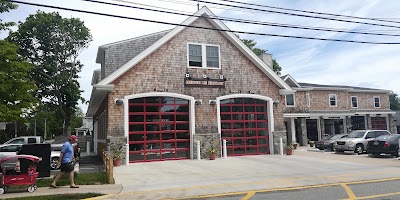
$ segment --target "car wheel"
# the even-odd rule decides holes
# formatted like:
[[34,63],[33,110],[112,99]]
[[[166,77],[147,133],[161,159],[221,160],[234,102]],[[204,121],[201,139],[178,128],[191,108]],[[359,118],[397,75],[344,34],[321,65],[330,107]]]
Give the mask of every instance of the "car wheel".
[[51,170],[57,170],[58,168],[58,162],[59,158],[57,157],[52,157],[50,161],[50,164]]
[[357,144],[354,152],[358,154],[358,155],[362,154],[364,150],[363,145],[359,144]]

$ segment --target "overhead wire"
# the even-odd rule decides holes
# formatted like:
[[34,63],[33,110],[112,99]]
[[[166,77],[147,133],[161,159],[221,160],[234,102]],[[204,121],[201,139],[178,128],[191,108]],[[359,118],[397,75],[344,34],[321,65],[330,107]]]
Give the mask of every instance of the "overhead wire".
[[303,39],[314,40],[326,41],[345,42],[351,43],[370,44],[376,44],[395,45],[399,45],[400,43],[392,42],[372,42],[366,41],[348,40],[336,39],[324,38],[308,37],[302,36],[282,35],[278,34],[260,33],[251,32],[243,31],[238,31],[226,29],[211,28],[198,26],[178,24],[178,23],[165,22],[161,21],[145,19],[117,15],[102,13],[91,11],[82,10],[62,7],[43,4],[32,3],[30,2],[25,2],[14,0],[7,0],[10,2],[22,4],[42,7],[70,11],[98,15],[118,18],[123,19],[127,19],[139,21],[156,23],[160,24],[178,26],[208,30],[212,30],[216,31],[236,33],[243,34],[257,35],[266,36],[276,37],[291,38]]
[[[226,21],[257,25],[270,26],[285,28],[301,29],[306,30],[314,30],[318,31],[335,32],[342,33],[359,34],[366,35],[387,36],[400,36],[400,34],[396,34],[374,33],[364,32],[350,31],[346,31],[329,29],[313,27],[305,27],[294,25],[281,24],[266,22],[264,22],[249,20],[230,18],[222,17],[218,16],[214,17],[199,16],[203,18],[214,19],[216,19]],[[95,0],[84,0],[82,1],[97,3],[101,4],[117,6],[122,7],[138,9],[157,12],[172,14],[184,16],[193,16],[193,14],[187,14],[168,11],[154,9],[148,8],[144,8],[135,6],[120,4],[113,3]],[[115,1],[122,1],[128,3],[133,3],[128,1],[128,2],[121,0],[112,0]]]
[[326,17],[316,16],[307,15],[291,13],[279,11],[268,10],[266,9],[254,8],[239,6],[228,4],[219,3],[202,0],[189,0],[192,1],[201,2],[203,3],[217,5],[225,6],[230,7],[241,8],[246,9],[259,11],[263,12],[280,14],[293,16],[310,18],[327,20],[334,21],[344,22],[347,23],[353,23],[367,25],[376,26],[387,27],[396,28],[400,28],[400,26],[389,25],[385,24],[379,24],[375,23],[363,22],[347,20],[330,18]]
[[325,15],[337,17],[350,18],[359,19],[376,21],[394,23],[400,23],[400,21],[396,21],[388,20],[380,18],[371,18],[355,16],[345,15],[335,14],[331,13],[319,12],[311,11],[296,9],[284,8],[282,7],[270,6],[258,4],[243,2],[236,1],[232,0],[218,0],[221,1],[240,4],[245,5],[249,5],[253,6],[270,8],[282,10],[292,11],[306,13],[322,15]]

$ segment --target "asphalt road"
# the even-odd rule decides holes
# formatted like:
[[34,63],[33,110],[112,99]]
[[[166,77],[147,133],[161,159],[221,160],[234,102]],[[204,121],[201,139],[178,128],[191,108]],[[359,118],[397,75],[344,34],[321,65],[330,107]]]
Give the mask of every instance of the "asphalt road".
[[280,200],[294,199],[299,200],[333,200],[344,199],[348,200],[357,199],[368,199],[391,200],[396,200],[400,199],[400,194],[399,190],[400,186],[400,178],[391,180],[387,179],[373,180],[341,183],[321,185],[306,186],[300,187],[265,190],[249,191],[232,193],[209,195],[181,198],[179,199],[204,200],[263,200],[267,199]]

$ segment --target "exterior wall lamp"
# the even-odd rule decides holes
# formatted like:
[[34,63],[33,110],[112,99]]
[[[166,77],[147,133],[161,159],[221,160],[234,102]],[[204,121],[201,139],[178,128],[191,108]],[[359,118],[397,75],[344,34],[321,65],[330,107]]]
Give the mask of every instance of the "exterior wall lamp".
[[209,100],[209,104],[211,105],[215,105],[217,103],[216,100]]
[[195,105],[201,105],[202,104],[202,100],[195,100]]
[[114,102],[118,105],[123,105],[124,101],[123,103],[123,99],[118,99]]

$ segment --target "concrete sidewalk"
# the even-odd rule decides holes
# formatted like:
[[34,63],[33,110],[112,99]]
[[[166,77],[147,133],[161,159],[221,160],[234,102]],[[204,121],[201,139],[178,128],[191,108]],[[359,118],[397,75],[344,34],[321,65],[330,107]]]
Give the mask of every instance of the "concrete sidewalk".
[[35,196],[52,195],[63,194],[84,193],[90,193],[111,194],[117,194],[121,192],[122,190],[122,185],[120,184],[115,184],[113,185],[81,185],[77,188],[72,189],[68,186],[62,186],[58,188],[54,189],[53,188],[45,187],[38,188],[35,192],[31,193],[29,193],[26,189],[24,190],[12,190],[8,193],[0,195],[0,199],[13,198],[20,197]]
[[306,151],[311,147],[300,147],[293,156],[267,155],[230,157],[226,159],[218,159],[213,161],[207,160],[185,160],[142,163],[137,163],[126,166],[114,168],[114,176],[116,183],[123,185],[123,191],[117,195],[107,197],[107,199],[159,199],[222,193],[252,190],[294,187],[307,185],[326,184],[347,181],[355,181],[377,179],[396,177],[400,172],[400,168],[394,167],[379,166],[371,164],[316,158],[300,155],[306,153],[317,153]]

